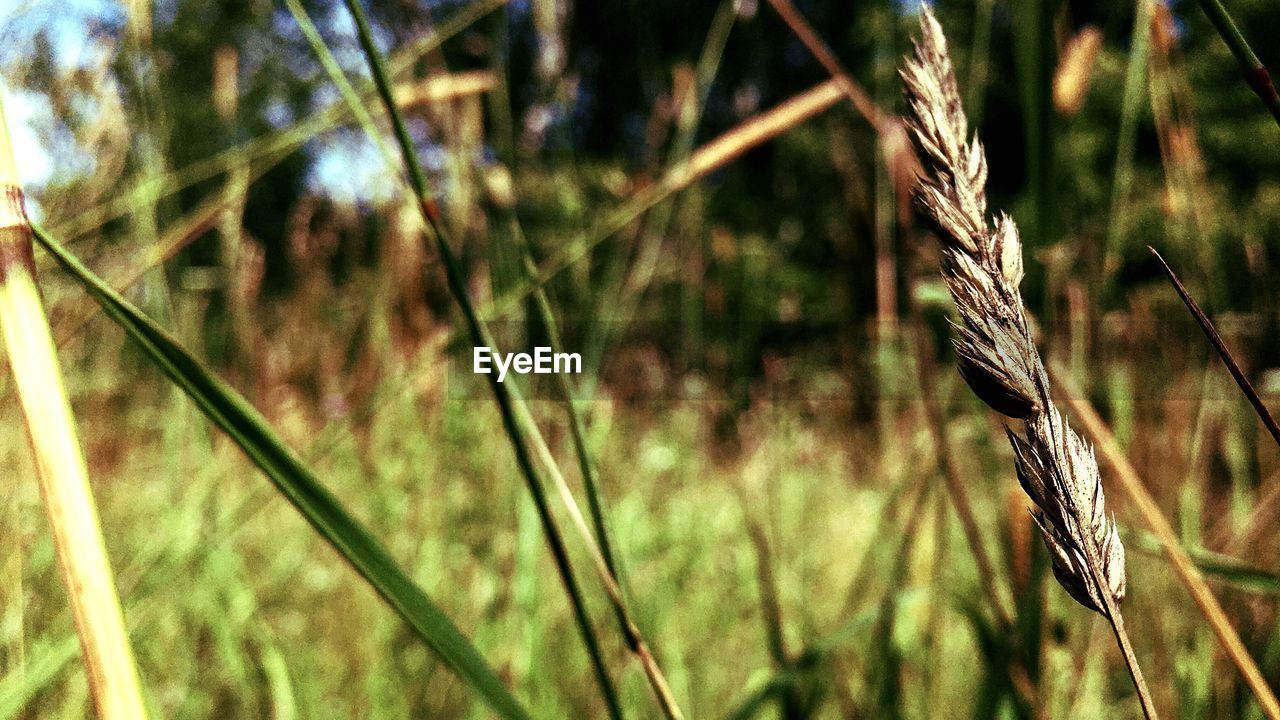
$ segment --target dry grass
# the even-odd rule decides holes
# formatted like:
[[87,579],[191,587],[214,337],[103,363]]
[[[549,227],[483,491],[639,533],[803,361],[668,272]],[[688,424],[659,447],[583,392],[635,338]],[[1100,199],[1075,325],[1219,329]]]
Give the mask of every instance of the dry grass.
[[912,116],[911,129],[928,170],[917,189],[917,201],[937,227],[943,242],[943,274],[962,321],[956,325],[956,347],[962,374],[976,394],[994,410],[1024,422],[1024,436],[1007,432],[1016,455],[1018,480],[1035,505],[1033,513],[1051,557],[1055,576],[1075,600],[1108,618],[1123,652],[1147,717],[1157,716],[1126,634],[1119,606],[1125,595],[1124,553],[1113,518],[1107,514],[1100,476],[1092,449],[1071,429],[1052,401],[1047,373],[1034,343],[1018,286],[1023,276],[1021,244],[1016,226],[1006,215],[989,222],[985,194],[987,170],[984,151],[976,139],[968,143],[968,129],[941,26],[927,9],[922,14],[920,40],[902,72]]

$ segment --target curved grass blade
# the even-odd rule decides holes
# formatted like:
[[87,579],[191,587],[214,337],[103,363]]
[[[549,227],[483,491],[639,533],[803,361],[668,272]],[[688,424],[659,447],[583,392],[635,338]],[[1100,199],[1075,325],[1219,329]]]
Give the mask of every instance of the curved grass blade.
[[1155,248],[1148,246],[1149,251],[1155,256],[1173,287],[1210,342],[1242,392],[1255,410],[1260,420],[1277,444],[1280,445],[1280,426],[1270,412],[1235,359],[1206,313],[1202,310],[1170,266]]
[[[1242,590],[1272,596],[1280,596],[1280,576],[1236,557],[1202,548],[1188,547],[1187,552],[1193,564],[1204,574]],[[1154,534],[1138,529],[1121,529],[1121,537],[1127,543],[1132,543],[1139,552],[1160,557],[1164,552],[1161,542]]]
[[400,568],[383,547],[339,502],[272,429],[266,419],[242,396],[187,351],[175,339],[107,285],[43,230],[34,228],[34,238],[72,275],[103,309],[194,402],[211,421],[230,436],[315,529],[354,567],[453,671],[482,698],[499,717],[522,719],[530,717],[470,642],[453,623]]

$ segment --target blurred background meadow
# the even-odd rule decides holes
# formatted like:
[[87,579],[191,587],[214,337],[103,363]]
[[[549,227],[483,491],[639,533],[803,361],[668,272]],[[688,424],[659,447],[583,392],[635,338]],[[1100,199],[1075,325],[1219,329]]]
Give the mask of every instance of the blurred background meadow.
[[[395,92],[477,305],[504,351],[546,345],[548,329],[527,291],[526,247],[541,273],[565,348],[585,357],[574,385],[626,603],[687,717],[1137,718],[1140,708],[1104,620],[1075,604],[1051,578],[1001,426],[955,373],[936,243],[910,206],[915,156],[897,115],[904,111],[896,69],[918,24],[916,2],[377,0],[367,3],[376,40],[391,59]],[[0,73],[32,217],[247,397],[458,625],[535,717],[609,716],[494,402],[478,376],[436,252],[429,244],[345,7],[329,0],[11,0],[1,12]],[[1266,401],[1280,393],[1280,133],[1197,4],[1185,1],[976,0],[937,3],[968,113],[989,154],[991,208],[1010,212],[1022,230],[1028,272],[1022,288],[1045,351],[1101,412],[1273,687],[1280,683],[1280,455],[1146,249],[1160,249],[1210,314]],[[488,716],[484,706],[56,265],[38,251],[37,262],[148,701],[156,717],[387,718]],[[9,374],[0,387],[0,719],[84,717],[92,706]],[[1254,719],[1263,712],[1103,462],[1103,481],[1128,549],[1130,633],[1163,716]],[[566,532],[570,556],[624,717],[660,716],[578,536]],[[584,498],[569,425],[548,378],[507,378],[521,387],[574,492]],[[1232,0],[1231,11],[1266,63],[1280,65],[1280,6],[1261,0]],[[944,480],[947,472],[962,484],[995,577],[980,573]],[[987,596],[989,584],[1010,600],[1014,632],[1003,632]],[[815,53],[825,47],[847,75],[836,83]],[[1035,690],[1034,707],[1014,691],[1020,681]]]

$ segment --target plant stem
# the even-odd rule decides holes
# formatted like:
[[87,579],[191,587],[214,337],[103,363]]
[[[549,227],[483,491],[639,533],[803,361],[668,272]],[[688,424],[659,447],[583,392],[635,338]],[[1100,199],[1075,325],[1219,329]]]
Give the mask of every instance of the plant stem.
[[1095,536],[1077,504],[1068,496],[1065,503],[1077,528],[1078,536],[1086,540],[1081,543],[1093,588],[1102,605],[1101,611],[1111,626],[1138,695],[1144,715],[1149,720],[1158,720],[1158,715],[1124,625],[1123,617],[1117,601],[1113,598],[1103,570]]
[[132,720],[146,717],[140,684],[121,609],[72,413],[65,391],[53,340],[35,279],[31,227],[23,206],[23,196],[2,107],[0,107],[0,324],[26,425],[56,553],[80,640],[89,687],[101,720]]
[[1220,0],[1200,0],[1200,4],[1205,13],[1236,59],[1242,70],[1246,81],[1250,87],[1260,98],[1279,126],[1280,124],[1280,98],[1268,71],[1256,54]]
[[861,86],[857,84],[835,55],[800,12],[796,9],[791,0],[768,0],[770,4],[806,48],[837,83],[841,91],[856,109],[877,133],[883,132],[886,125],[886,116]]
[[1128,196],[1132,185],[1139,118],[1147,85],[1147,67],[1150,50],[1151,29],[1155,0],[1138,0],[1125,76],[1120,122],[1117,139],[1116,160],[1111,192],[1108,230],[1103,248],[1103,272],[1109,277],[1119,266],[1120,244],[1125,233],[1129,210]]
[[[575,403],[575,394],[566,374],[555,373],[554,382],[558,397],[565,409],[582,480],[587,493],[588,506],[600,552],[609,573],[616,583],[619,579],[617,562],[608,535],[603,496],[599,486],[598,474],[587,444],[585,425]],[[527,240],[514,214],[511,210],[511,230],[518,243],[525,278],[534,288],[533,297],[539,318],[554,354],[564,352],[563,340],[552,308],[542,285],[536,283],[538,269]]]
[[[356,24],[360,43],[370,66],[378,93],[389,115],[428,234],[433,239],[444,266],[447,284],[462,313],[473,343],[478,346],[495,346],[470,301],[461,267],[446,239],[440,220],[440,211],[427,186],[424,172],[416,157],[406,125],[393,97],[384,60],[373,41],[367,18],[358,0],[345,0]],[[616,720],[622,717],[616,690],[610,677],[563,539],[553,517],[544,491],[538,478],[507,390],[493,373],[488,378],[500,411],[505,431],[511,441],[517,464],[530,490],[559,575],[570,600],[575,618],[610,716]]]
[[1123,616],[1117,607],[1114,614],[1107,618],[1115,636],[1138,694],[1145,717],[1149,720],[1158,720],[1158,716],[1141,670],[1124,625]]

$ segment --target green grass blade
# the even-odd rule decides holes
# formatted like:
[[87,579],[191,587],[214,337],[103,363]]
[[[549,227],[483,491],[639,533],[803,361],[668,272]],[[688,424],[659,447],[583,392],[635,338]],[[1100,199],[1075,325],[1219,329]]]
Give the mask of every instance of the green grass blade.
[[242,396],[213,373],[166,332],[109,287],[62,246],[37,227],[34,238],[72,275],[103,309],[194,402],[211,421],[229,435],[322,536],[335,547],[452,670],[502,718],[528,718],[528,714],[505,687],[472,644],[453,623],[399,567],[384,548],[339,502],[272,429],[266,419]]
[[[1246,591],[1273,596],[1280,596],[1280,575],[1258,567],[1236,557],[1197,547],[1187,547],[1187,552],[1195,566],[1206,575]],[[1163,549],[1158,539],[1151,533],[1134,528],[1122,529],[1122,540],[1141,553],[1156,556],[1163,556]]]
[[299,0],[285,0],[286,5],[308,42],[327,75],[337,88],[345,104],[364,132],[377,147],[389,167],[395,171],[399,171],[395,156],[378,131],[373,119],[363,103],[359,93],[351,84],[337,60],[324,41],[311,17]]
[[1147,68],[1150,51],[1151,26],[1155,0],[1139,0],[1126,69],[1120,124],[1118,133],[1115,170],[1110,204],[1109,223],[1104,250],[1104,271],[1109,274],[1118,268],[1122,240],[1128,227],[1129,213],[1128,197],[1132,187],[1139,118],[1143,109],[1147,83]]

